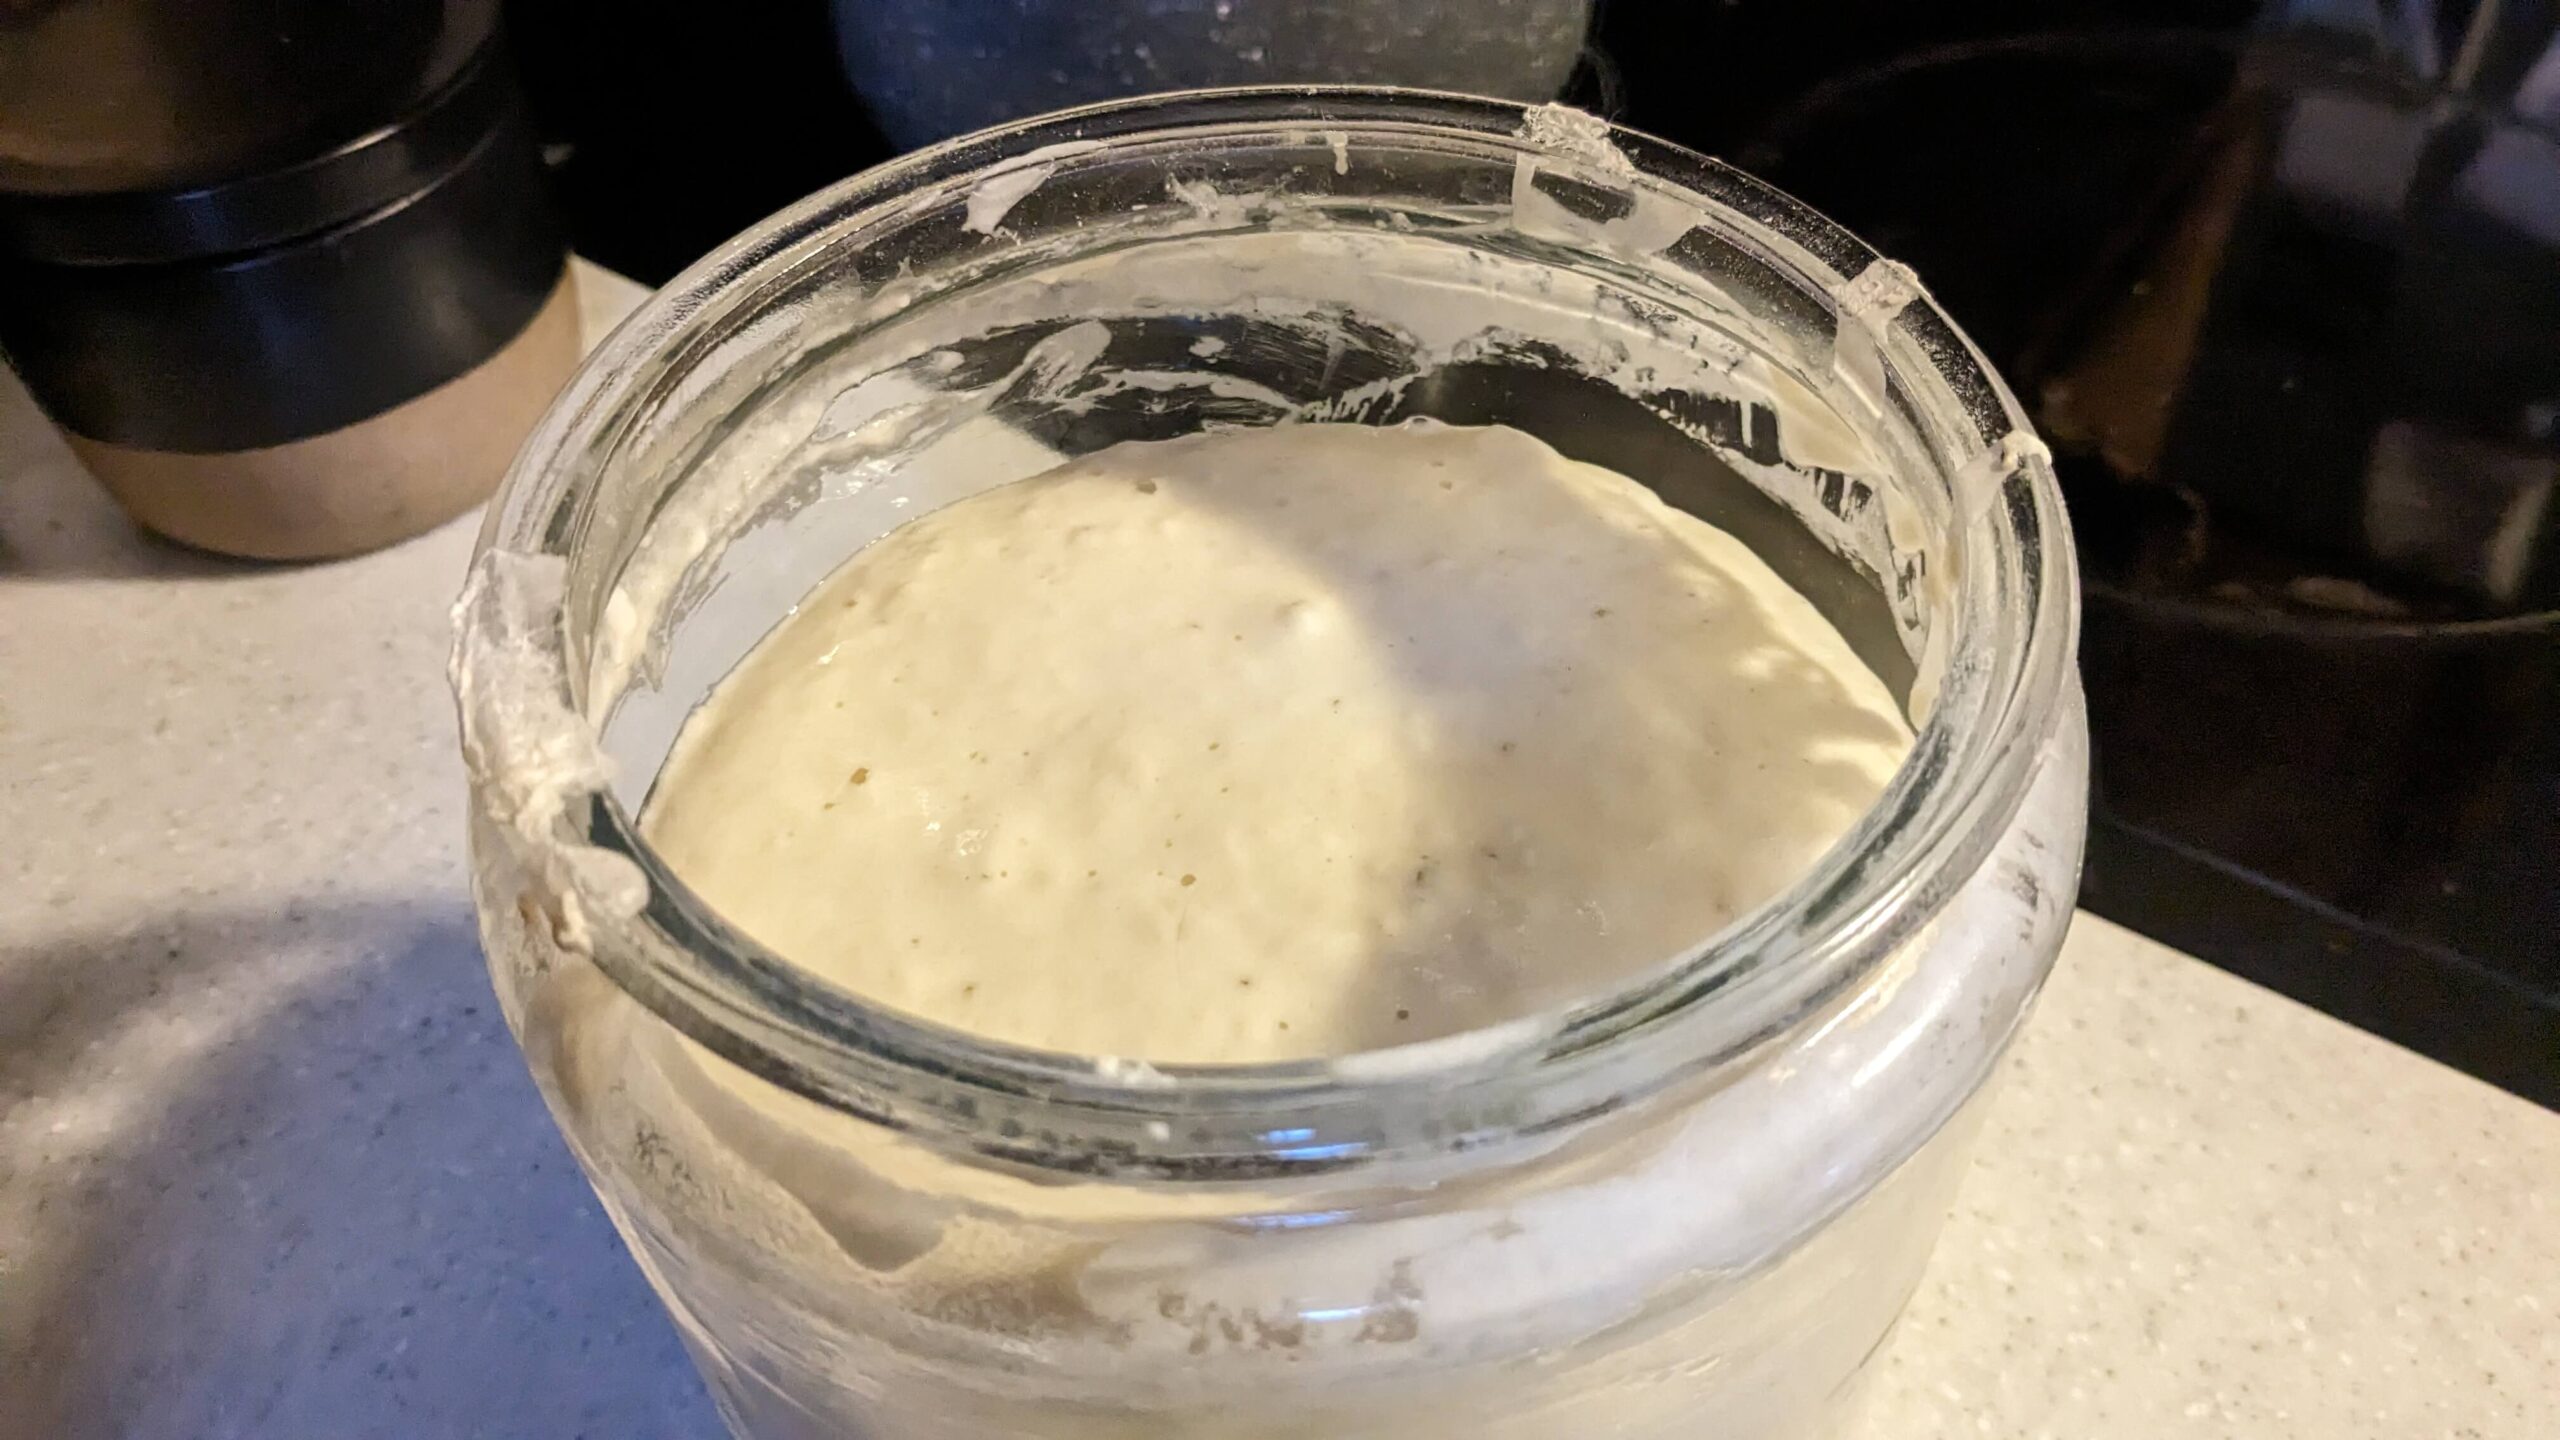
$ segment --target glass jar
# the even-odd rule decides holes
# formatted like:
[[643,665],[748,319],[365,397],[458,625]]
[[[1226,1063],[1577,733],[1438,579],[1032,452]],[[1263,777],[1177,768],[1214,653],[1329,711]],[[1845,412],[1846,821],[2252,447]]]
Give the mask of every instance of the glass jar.
[[[2057,952],[2078,871],[2086,788],[2071,549],[2050,470],[2009,392],[1905,272],[1802,206],[1725,166],[1570,111],[1400,92],[1268,90],[1170,96],[1067,113],[963,139],[861,175],[764,223],[661,291],[607,341],[538,429],[491,512],[459,616],[455,671],[470,773],[475,887],[497,992],[551,1108],[740,1434],[758,1437],[1511,1437],[1807,1436],[1835,1426],[1918,1276],[1947,1209],[1982,1090]],[[640,839],[633,819],[684,715],[842,557],[913,515],[1120,440],[1307,419],[1384,422],[1506,423],[1641,480],[1745,541],[1820,608],[1905,704],[1918,740],[1878,806],[1789,891],[1632,980],[1490,1029],[1367,1053],[1287,1064],[1162,1066],[1001,1046],[867,1003],[763,950],[693,896]]]

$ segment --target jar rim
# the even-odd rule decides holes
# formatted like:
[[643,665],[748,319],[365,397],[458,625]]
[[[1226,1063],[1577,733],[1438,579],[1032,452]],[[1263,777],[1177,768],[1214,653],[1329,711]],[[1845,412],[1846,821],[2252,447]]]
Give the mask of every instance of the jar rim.
[[[1977,869],[2024,801],[2040,740],[2063,701],[2078,624],[2072,550],[2055,480],[2020,406],[1974,346],[1907,274],[1804,204],[1715,159],[1557,107],[1376,87],[1259,87],[1152,96],[1067,110],[955,139],[851,177],[750,228],[660,289],[599,346],[540,423],[492,502],[457,623],[456,678],[475,786],[532,742],[523,706],[476,703],[473,667],[488,668],[486,574],[501,557],[567,557],[585,531],[577,515],[638,367],[694,344],[723,304],[925,190],[967,186],[1040,150],[1085,152],[1239,126],[1440,137],[1585,162],[1603,150],[1631,182],[1666,188],[1791,266],[1933,419],[1957,457],[1955,543],[1984,562],[1960,566],[1953,623],[1965,663],[1952,663],[1911,754],[1873,808],[1791,887],[1664,964],[1575,1003],[1475,1031],[1352,1055],[1238,1065],[1145,1063],[1014,1046],[887,1010],[796,967],[730,925],[670,873],[597,773],[495,834],[572,897],[610,867],[644,887],[619,906],[588,897],[572,938],[620,988],[686,1036],[764,1079],[831,1108],[989,1159],[1034,1170],[1180,1180],[1257,1179],[1459,1150],[1571,1128],[1752,1050],[1824,1009],[1866,977]],[[561,712],[540,719],[594,750],[566,595],[553,590],[525,617],[560,660],[541,680]]]

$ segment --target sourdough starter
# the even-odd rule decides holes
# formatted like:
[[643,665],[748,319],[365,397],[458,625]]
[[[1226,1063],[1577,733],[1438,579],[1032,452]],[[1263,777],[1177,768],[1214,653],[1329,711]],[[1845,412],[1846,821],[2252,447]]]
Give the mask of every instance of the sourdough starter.
[[764,640],[689,721],[645,812],[648,838],[707,902],[777,953],[878,1004],[998,1040],[1088,1055],[1236,1063],[1348,1053],[1469,1030],[1573,1001],[1672,960],[1804,873],[1876,799],[1912,739],[1889,694],[1815,610],[1739,543],[1616,473],[1574,461],[1509,428],[1301,424],[1118,446],[922,516],[859,552]]

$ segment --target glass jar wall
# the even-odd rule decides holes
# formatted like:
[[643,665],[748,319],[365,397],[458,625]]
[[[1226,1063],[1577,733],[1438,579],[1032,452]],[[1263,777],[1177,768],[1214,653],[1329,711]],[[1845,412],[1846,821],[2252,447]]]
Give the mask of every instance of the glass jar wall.
[[[2048,466],[2007,391],[1900,267],[1738,171],[1567,111],[1400,92],[1248,91],[1168,97],[1063,114],[926,151],[816,196],[704,260],[615,333],[537,431],[492,511],[459,616],[456,675],[471,774],[476,889],[496,988],[549,1104],[743,1436],[1620,1437],[1825,1434],[1916,1282],[1957,1180],[1979,1095],[2058,949],[2078,871],[2085,787],[2070,546]],[[766,952],[687,891],[632,821],[685,716],[759,638],[845,556],[912,516],[1114,443],[1229,426],[1417,419],[1508,424],[1629,476],[1740,538],[1818,607],[1902,702],[1919,738],[1881,802],[1794,888],[1634,979],[1497,1027],[1366,1054],[1278,1064],[1158,1066],[1002,1046],[871,1005]]]

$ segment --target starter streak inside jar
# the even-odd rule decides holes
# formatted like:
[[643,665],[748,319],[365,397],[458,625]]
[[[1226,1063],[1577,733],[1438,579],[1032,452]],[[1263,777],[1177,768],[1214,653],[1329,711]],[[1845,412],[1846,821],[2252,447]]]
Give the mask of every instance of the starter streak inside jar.
[[706,901],[778,954],[884,1006],[1001,1041],[1090,1055],[1233,1063],[1340,1054],[1458,1033],[1570,1002],[1674,958],[1802,875],[1875,800],[1912,741],[1891,696],[1812,607],[1739,543],[1617,473],[1571,460],[1507,427],[1297,425],[1120,445],[925,515],[861,550],[763,641],[688,722],[645,813],[648,839]]

